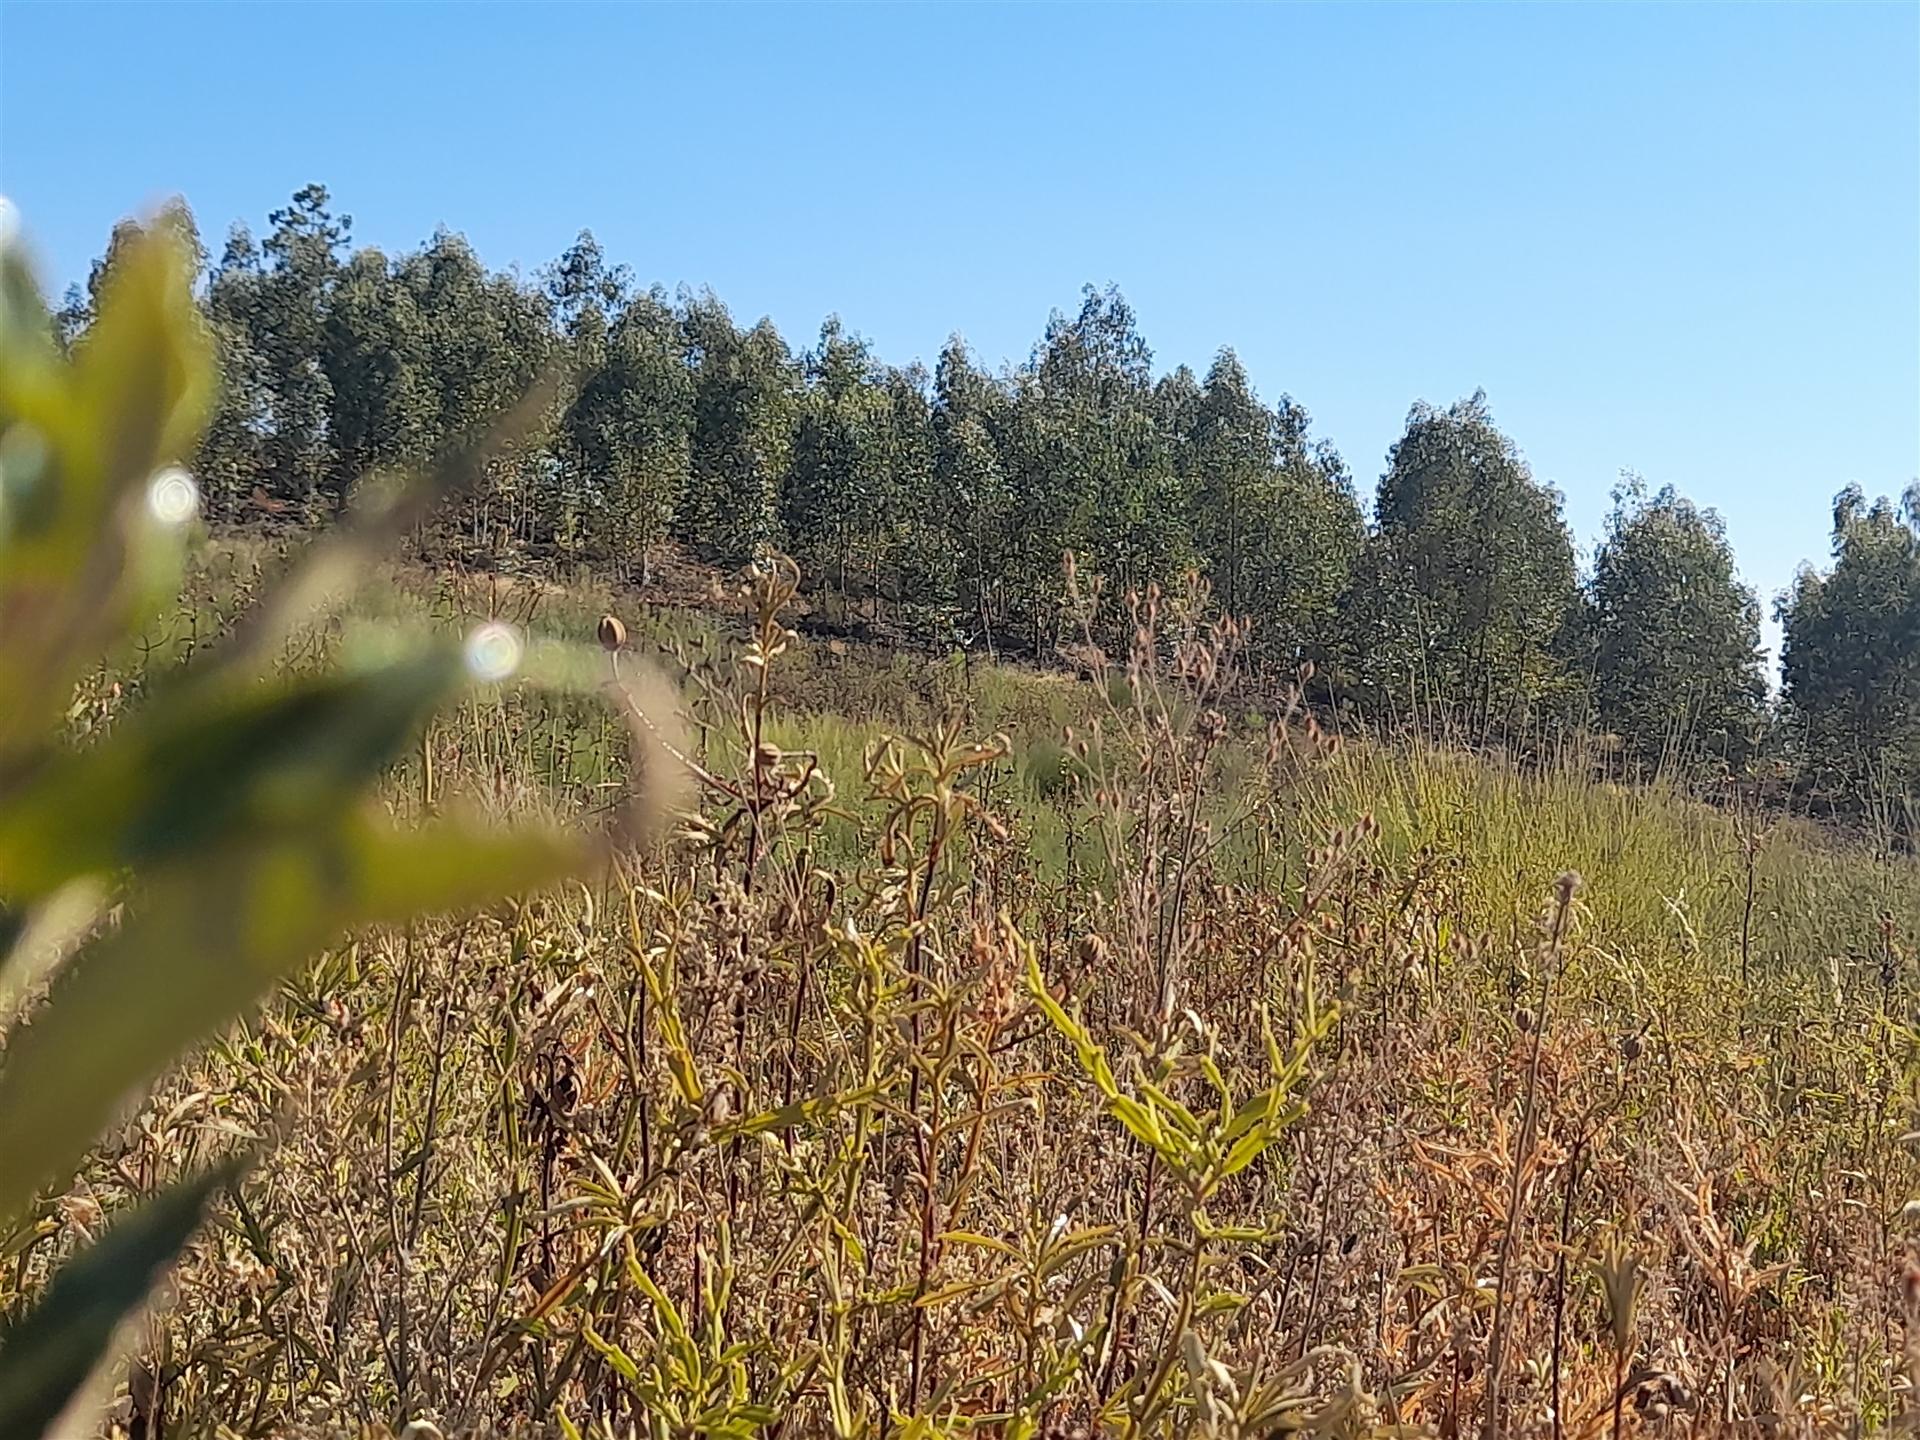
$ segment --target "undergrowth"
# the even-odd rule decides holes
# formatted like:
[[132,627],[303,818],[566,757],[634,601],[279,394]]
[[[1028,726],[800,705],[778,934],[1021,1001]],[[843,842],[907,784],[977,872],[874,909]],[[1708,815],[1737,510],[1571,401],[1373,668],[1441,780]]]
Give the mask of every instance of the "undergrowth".
[[[1192,595],[1142,601],[1128,655],[1086,654],[1089,681],[915,657],[872,661],[786,629],[793,574],[769,566],[724,598],[739,623],[634,611],[597,589],[399,570],[356,602],[355,618],[462,626],[483,615],[577,642],[620,611],[603,700],[499,690],[442,717],[386,789],[396,814],[456,806],[591,819],[633,783],[624,654],[657,656],[680,682],[691,753],[651,748],[638,763],[690,767],[701,797],[676,826],[581,885],[474,916],[342,939],[251,1021],[184,1063],[15,1242],[0,1279],[10,1309],[105,1215],[243,1141],[266,1150],[177,1270],[172,1303],[146,1322],[120,1384],[119,1425],[140,1434],[333,1434],[427,1422],[450,1435],[1371,1435],[1882,1432],[1910,1412],[1917,1308],[1920,867],[1764,813],[1401,743],[1337,741],[1302,710],[1249,702],[1236,668],[1243,635]],[[174,616],[83,686],[71,723],[106,730],[164,671],[219,634],[273,557],[224,545]],[[288,644],[285,667],[317,664],[354,620]]]

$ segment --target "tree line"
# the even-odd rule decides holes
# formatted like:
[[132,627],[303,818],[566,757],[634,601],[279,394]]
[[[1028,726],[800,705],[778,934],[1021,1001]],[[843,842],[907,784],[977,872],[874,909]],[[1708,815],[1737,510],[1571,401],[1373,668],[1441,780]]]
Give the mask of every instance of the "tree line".
[[[1086,288],[1077,312],[1054,314],[1026,363],[994,374],[955,336],[928,370],[885,362],[835,317],[798,353],[766,319],[743,325],[711,292],[642,287],[586,233],[533,279],[487,269],[460,235],[443,230],[400,257],[351,244],[351,223],[316,184],[270,215],[263,239],[236,225],[215,259],[180,203],[153,222],[180,227],[204,265],[202,304],[223,364],[218,409],[196,469],[215,517],[326,520],[366,472],[420,464],[500,414],[557,362],[574,379],[453,515],[443,539],[482,552],[594,564],[640,581],[669,543],[727,565],[775,544],[797,556],[818,592],[887,612],[901,629],[970,646],[1044,654],[1062,641],[1073,616],[1062,556],[1117,596],[1201,574],[1220,608],[1251,619],[1255,660],[1275,675],[1311,667],[1320,697],[1356,716],[1505,739],[1595,732],[1636,772],[1740,772],[1767,758],[1830,808],[1913,810],[1920,785],[1920,482],[1898,500],[1839,494],[1826,568],[1806,567],[1775,605],[1785,633],[1777,698],[1765,682],[1758,595],[1740,582],[1721,519],[1672,490],[1626,478],[1584,573],[1556,490],[1534,476],[1479,394],[1444,408],[1415,404],[1366,508],[1346,464],[1289,396],[1264,402],[1231,348],[1200,375],[1183,366],[1157,376],[1135,316],[1117,289]],[[134,222],[126,222],[58,315],[64,342],[81,345],[96,294]]]

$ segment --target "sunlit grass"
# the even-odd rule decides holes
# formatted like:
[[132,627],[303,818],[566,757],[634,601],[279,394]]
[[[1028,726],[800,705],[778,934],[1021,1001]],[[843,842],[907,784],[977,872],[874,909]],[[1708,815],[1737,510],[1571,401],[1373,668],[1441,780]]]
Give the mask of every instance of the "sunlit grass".
[[[742,1432],[879,1434],[917,1404],[928,1434],[960,1434],[965,1413],[1175,1435],[1225,1404],[1257,1434],[1335,1393],[1323,1372],[1285,1369],[1302,1350],[1349,1356],[1365,1413],[1325,1410],[1309,1433],[1352,1436],[1400,1421],[1477,1431],[1495,1296],[1508,1310],[1506,1414],[1544,1435],[1554,1397],[1580,1436],[1608,1433],[1616,1362],[1641,1368],[1626,1431],[1664,1406],[1710,1433],[1785,1414],[1806,1434],[1873,1432],[1910,1405],[1897,1274],[1908,1254],[1903,1206],[1919,1192],[1920,1044],[1913,1031],[1920,864],[1726,795],[1601,783],[1573,762],[1529,765],[1390,738],[1315,739],[1298,719],[1271,750],[1264,717],[1235,707],[1211,740],[1205,700],[1142,708],[1120,683],[795,638],[772,660],[762,715],[749,607],[651,611],[605,585],[516,582],[399,566],[281,660],[313,665],[358,623],[459,628],[501,617],[539,638],[589,644],[604,612],[624,620],[631,654],[668,667],[686,698],[692,757],[715,777],[689,845],[650,849],[599,882],[464,923],[369,936],[327,954],[264,1022],[189,1064],[88,1181],[109,1199],[126,1189],[127,1155],[163,1169],[214,1122],[282,1134],[239,1222],[183,1270],[168,1341],[187,1354],[176,1403],[199,1422],[257,1414],[256,1434],[337,1420],[538,1427],[560,1414],[597,1437],[670,1413],[676,1386],[698,1388]],[[629,784],[630,728],[601,698],[506,688],[472,696],[427,735],[435,803],[598,821]],[[238,545],[214,552],[186,603],[92,682],[84,724],[108,725],[163,662],[217,637],[270,557]],[[1314,1100],[1242,1173],[1222,1179],[1206,1148],[1219,1099],[1202,1054],[1235,1100],[1299,1084]],[[1612,1245],[1652,1276],[1617,1355],[1591,1270]],[[1062,1042],[1021,981],[1029,947],[1037,972],[1078,1014],[1114,1072]],[[1342,1013],[1298,1078],[1272,1078],[1262,1007],[1285,1044],[1337,1002]],[[427,804],[421,755],[389,776],[385,803],[407,813]],[[1565,871],[1579,872],[1557,946],[1539,928]],[[1127,1101],[1186,1136],[1146,1161],[1151,1124]],[[688,1365],[663,1300],[696,1337],[700,1374]],[[1516,1173],[1522,1224],[1501,1261]],[[1206,1195],[1205,1237],[1182,1195]]]

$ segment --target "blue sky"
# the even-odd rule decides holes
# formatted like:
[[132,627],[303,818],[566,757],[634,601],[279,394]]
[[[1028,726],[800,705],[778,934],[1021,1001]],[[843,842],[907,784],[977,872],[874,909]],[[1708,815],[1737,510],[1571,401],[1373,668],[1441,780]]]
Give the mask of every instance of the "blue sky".
[[490,264],[537,269],[587,226],[643,279],[711,285],[744,318],[769,314],[798,347],[835,311],[890,359],[931,358],[957,328],[990,363],[1024,359],[1052,307],[1073,307],[1083,282],[1119,283],[1162,364],[1204,367],[1218,346],[1236,347],[1265,395],[1293,394],[1369,490],[1413,400],[1449,401],[1480,387],[1539,475],[1560,486],[1583,547],[1595,539],[1619,470],[1630,467],[1722,510],[1747,577],[1769,600],[1802,560],[1825,557],[1831,495],[1847,482],[1894,493],[1920,473],[1920,8],[1912,5],[986,6],[55,5],[8,2],[0,10],[0,186],[20,207],[54,290],[83,275],[116,217],[181,192],[214,243],[235,218],[253,224],[309,179],[328,184],[361,240],[404,250],[442,224],[465,232]]

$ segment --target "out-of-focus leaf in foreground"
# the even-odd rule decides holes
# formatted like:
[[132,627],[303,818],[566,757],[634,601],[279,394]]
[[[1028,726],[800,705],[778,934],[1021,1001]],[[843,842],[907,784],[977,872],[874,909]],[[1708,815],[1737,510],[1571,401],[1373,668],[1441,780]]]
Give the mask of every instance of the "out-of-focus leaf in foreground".
[[47,1004],[11,1037],[0,1076],[0,1214],[9,1214],[79,1159],[124,1096],[147,1083],[175,1054],[239,1014],[280,975],[345,930],[425,912],[455,910],[558,878],[582,863],[586,848],[580,841],[540,832],[491,835],[444,827],[409,833],[379,828],[351,813],[327,827],[198,855],[157,874],[124,923],[75,956],[57,978]]
[[202,687],[158,701],[86,751],[60,751],[9,789],[0,787],[0,898],[16,903],[39,899],[78,874],[157,863],[244,830],[300,828],[332,813],[399,755],[433,710],[461,681],[459,657],[450,651],[357,674],[310,676],[289,683]]
[[[418,519],[434,495],[456,491],[497,441],[465,445],[414,490],[383,490],[207,663],[151,687],[129,714],[81,749],[64,743],[62,720],[76,681],[174,594],[198,495],[181,462],[194,454],[213,382],[209,349],[179,237],[157,225],[118,249],[94,322],[66,362],[52,343],[45,308],[14,246],[0,252],[0,963],[80,880],[126,902],[53,973],[44,998],[0,1022],[0,1221],[27,1214],[44,1187],[62,1185],[104,1126],[184,1051],[242,1015],[275,981],[352,928],[476,905],[559,879],[583,866],[595,849],[581,835],[441,826],[399,832],[370,819],[376,781],[472,672],[456,645],[416,649],[330,674],[269,674],[271,644],[312,600]],[[37,1434],[65,1407],[102,1356],[118,1324],[188,1237],[224,1171],[154,1199],[69,1264],[0,1354],[0,1436]]]
[[193,301],[190,270],[178,240],[158,228],[127,247],[105,282],[98,316],[69,366],[53,358],[45,316],[16,245],[0,253],[6,303],[0,346],[0,758],[45,736],[78,675],[162,601],[176,577],[184,537],[180,511],[153,505],[155,480],[193,452],[212,394],[211,349]]
[[81,1254],[53,1280],[42,1299],[0,1344],[0,1434],[27,1440],[43,1435],[68,1408],[126,1315],[143,1302],[160,1275],[196,1230],[213,1193],[236,1176],[240,1166],[229,1163],[174,1186],[118,1221],[97,1244]]

